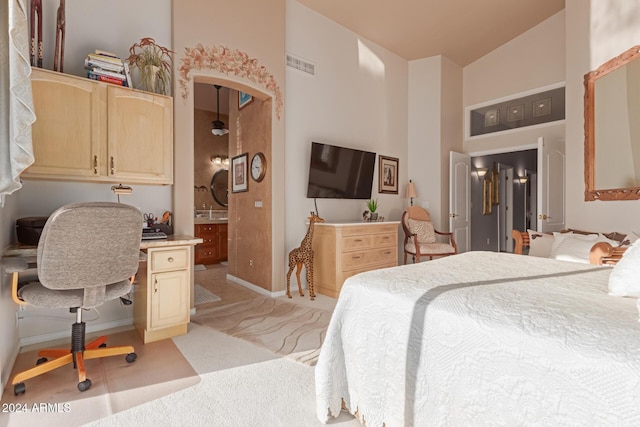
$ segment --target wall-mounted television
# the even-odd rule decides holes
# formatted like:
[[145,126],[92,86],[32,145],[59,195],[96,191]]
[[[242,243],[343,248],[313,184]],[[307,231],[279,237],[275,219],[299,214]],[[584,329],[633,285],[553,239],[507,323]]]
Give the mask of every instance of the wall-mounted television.
[[315,142],[312,142],[308,183],[307,198],[363,199],[371,198],[376,153]]

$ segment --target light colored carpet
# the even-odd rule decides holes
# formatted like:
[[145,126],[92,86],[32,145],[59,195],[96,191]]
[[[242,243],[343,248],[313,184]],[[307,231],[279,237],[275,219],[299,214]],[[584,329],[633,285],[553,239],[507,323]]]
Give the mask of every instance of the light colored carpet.
[[[108,335],[108,346],[133,345],[138,356],[134,363],[128,364],[124,359],[124,355],[86,361],[87,377],[92,380],[92,387],[84,392],[77,391],[77,373],[70,364],[26,381],[26,394],[14,396],[13,386],[9,382],[2,396],[2,404],[20,404],[32,409],[34,404],[53,404],[59,411],[46,410],[46,423],[41,412],[26,412],[0,413],[0,426],[8,426],[79,425],[132,407],[194,385],[200,381],[199,376],[171,339],[144,345],[135,329]],[[37,358],[37,350],[19,354],[11,375],[33,366]],[[65,348],[68,343],[58,348]]]
[[214,308],[201,310],[192,318],[192,322],[200,325],[209,327],[231,336],[245,340],[269,350],[278,355],[284,356],[296,353],[313,351],[321,347],[331,315],[330,311],[323,310],[266,297],[258,297],[251,300]]
[[207,303],[220,301],[221,299],[220,297],[214,294],[198,284],[195,284],[194,289],[195,289],[194,294],[194,305],[198,305]]
[[[291,427],[322,426],[316,415],[314,372],[312,368],[281,358],[270,361],[204,374],[201,383],[187,390],[183,390],[92,423],[90,426],[128,426],[132,425],[151,426],[197,426],[204,425],[220,427],[254,426],[259,427]],[[353,417],[345,412],[330,423],[336,426],[362,427],[360,423]]]

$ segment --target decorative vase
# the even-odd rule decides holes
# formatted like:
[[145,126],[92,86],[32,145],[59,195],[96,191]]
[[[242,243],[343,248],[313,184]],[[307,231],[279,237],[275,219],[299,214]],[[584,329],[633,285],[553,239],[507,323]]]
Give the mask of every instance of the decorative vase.
[[377,212],[374,212],[370,213],[370,220],[373,221],[377,221],[378,217],[378,213]]

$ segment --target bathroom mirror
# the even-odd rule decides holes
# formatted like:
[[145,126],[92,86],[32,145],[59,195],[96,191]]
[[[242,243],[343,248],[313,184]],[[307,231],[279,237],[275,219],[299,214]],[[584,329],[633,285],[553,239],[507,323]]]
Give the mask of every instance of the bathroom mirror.
[[214,173],[212,177],[210,187],[211,193],[215,201],[219,204],[225,207],[228,207],[228,182],[229,178],[228,173],[228,169],[220,169]]
[[585,131],[585,200],[640,200],[640,123],[637,119],[640,115],[640,46],[635,46],[597,68],[584,76],[585,95],[584,99]]

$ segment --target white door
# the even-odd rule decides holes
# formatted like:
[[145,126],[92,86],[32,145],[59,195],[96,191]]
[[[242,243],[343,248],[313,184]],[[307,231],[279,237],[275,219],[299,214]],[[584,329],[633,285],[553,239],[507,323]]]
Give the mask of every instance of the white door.
[[457,247],[459,253],[470,251],[470,156],[460,153],[450,152],[450,173],[449,180],[450,184],[449,199],[449,229],[453,234]]
[[540,137],[538,140],[538,177],[537,230],[542,232],[557,231],[565,229],[565,145],[564,141],[553,141]]

